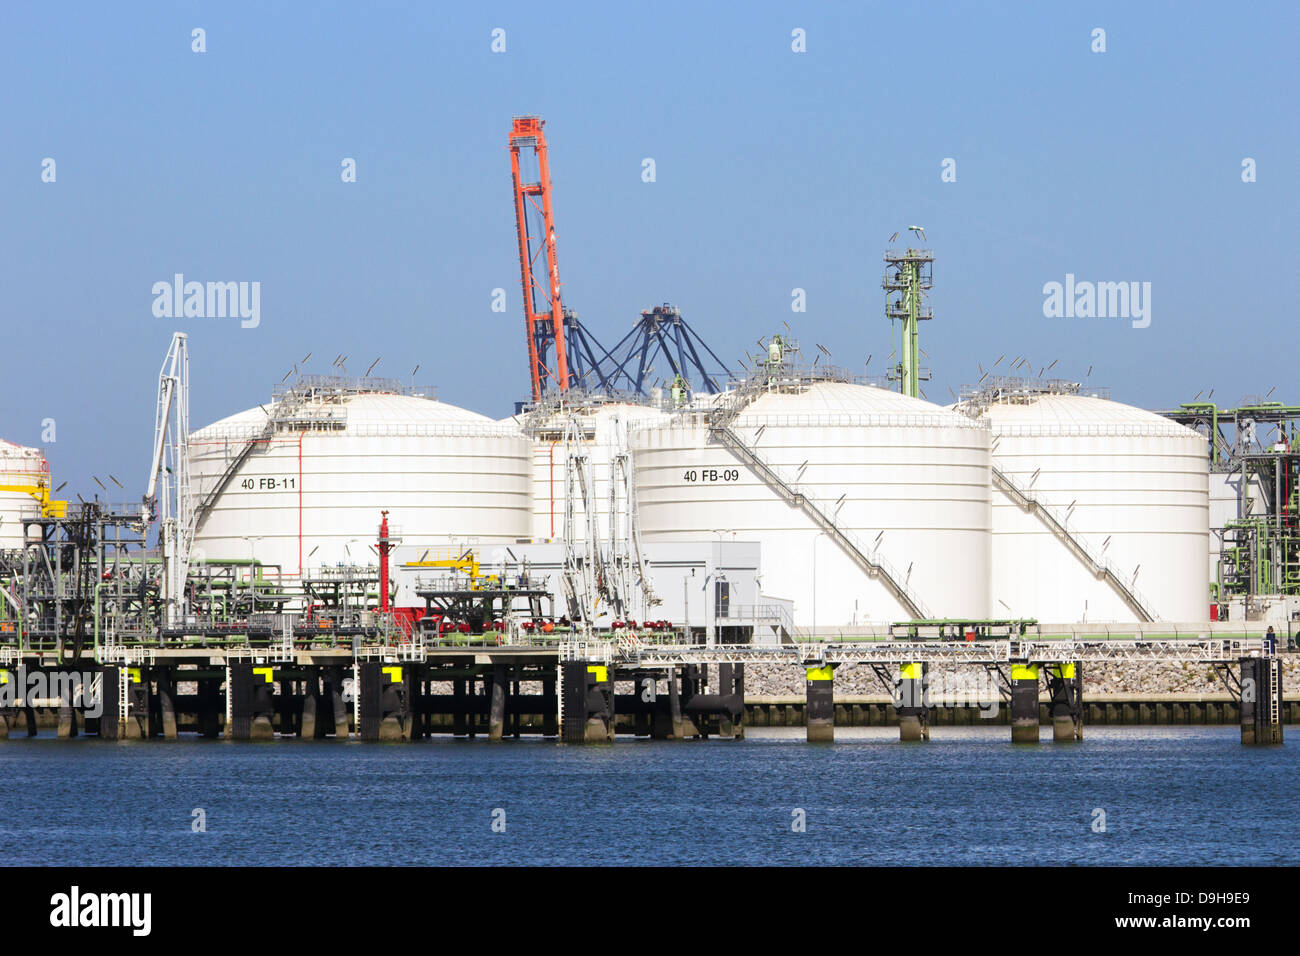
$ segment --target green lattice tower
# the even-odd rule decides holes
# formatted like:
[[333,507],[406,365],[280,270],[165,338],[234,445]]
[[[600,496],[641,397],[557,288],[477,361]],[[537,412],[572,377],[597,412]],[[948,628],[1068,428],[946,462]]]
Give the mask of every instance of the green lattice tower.
[[890,380],[898,380],[901,394],[920,398],[920,381],[930,377],[920,368],[919,322],[933,318],[932,313],[926,301],[928,291],[932,286],[933,255],[929,250],[909,248],[905,252],[887,251],[884,257],[886,268],[882,286],[886,292],[886,315],[891,321],[898,320],[901,324],[902,335],[898,361],[889,373]]

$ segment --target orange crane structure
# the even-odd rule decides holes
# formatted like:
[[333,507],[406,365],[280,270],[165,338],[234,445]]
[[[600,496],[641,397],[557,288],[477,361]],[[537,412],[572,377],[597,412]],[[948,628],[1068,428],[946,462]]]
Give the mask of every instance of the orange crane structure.
[[[684,320],[679,311],[668,305],[643,312],[631,331],[612,351],[602,347],[573,311],[564,307],[561,298],[549,161],[543,120],[535,116],[514,116],[509,141],[532,401],[537,404],[547,392],[645,396],[654,381],[651,361],[663,361],[668,367],[659,371],[660,380],[688,385],[698,381],[698,389],[715,393],[732,377],[725,366]],[[536,180],[524,181],[536,169]]]
[[[565,317],[560,292],[549,164],[543,119],[533,116],[514,117],[509,138],[515,207],[532,396],[534,402],[541,400],[543,391],[554,388],[564,391],[570,387],[569,363],[565,340]],[[537,178],[536,182],[525,182],[521,169],[521,151],[530,151],[536,160]],[[538,236],[530,233],[527,214],[530,207],[540,215],[542,233]],[[554,370],[549,365],[552,344],[554,348]],[[544,272],[538,268],[545,253]]]

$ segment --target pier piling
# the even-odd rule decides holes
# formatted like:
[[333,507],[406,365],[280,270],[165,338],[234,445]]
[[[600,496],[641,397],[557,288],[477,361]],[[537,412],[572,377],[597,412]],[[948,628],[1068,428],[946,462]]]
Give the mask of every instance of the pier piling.
[[1241,742],[1245,745],[1262,745],[1281,744],[1283,740],[1282,668],[1280,659],[1275,656],[1241,658],[1240,693]]
[[1049,665],[1047,679],[1053,725],[1053,739],[1057,742],[1081,740],[1083,736],[1083,717],[1081,665],[1074,663]]
[[1040,738],[1039,676],[1040,667],[1036,664],[1012,664],[1010,668],[1011,696],[1011,730],[1013,743],[1037,743]]
[[900,665],[896,683],[895,704],[898,717],[900,741],[929,741],[929,712],[926,683],[928,664],[924,662],[912,662]]
[[806,737],[809,742],[834,742],[834,664],[822,664],[813,666],[806,666]]

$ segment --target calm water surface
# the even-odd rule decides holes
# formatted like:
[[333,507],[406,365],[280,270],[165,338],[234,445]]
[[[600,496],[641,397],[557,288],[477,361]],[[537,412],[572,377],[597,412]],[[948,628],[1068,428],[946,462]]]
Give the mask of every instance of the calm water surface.
[[[1300,744],[1258,749],[1241,747],[1237,728],[1089,728],[1082,744],[1012,746],[1007,728],[935,728],[929,744],[900,744],[892,728],[839,728],[835,745],[807,745],[801,729],[750,729],[748,740],[675,743],[623,740],[612,746],[576,747],[535,740],[503,742],[438,740],[414,744],[159,742],[35,739],[0,742],[0,838],[6,865],[204,865],[607,864],[1296,864],[1300,858],[1295,796]],[[191,832],[194,808],[206,811],[207,833]],[[794,809],[806,811],[807,833],[791,832]],[[1094,807],[1106,811],[1106,833],[1093,833]],[[492,832],[493,811],[504,809],[506,832]]]

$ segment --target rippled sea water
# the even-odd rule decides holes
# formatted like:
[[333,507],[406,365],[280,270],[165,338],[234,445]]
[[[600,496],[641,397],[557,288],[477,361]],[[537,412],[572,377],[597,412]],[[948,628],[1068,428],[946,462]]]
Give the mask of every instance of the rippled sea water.
[[[714,864],[1294,864],[1300,861],[1300,829],[1293,823],[1300,742],[1272,748],[1243,748],[1237,727],[1088,728],[1081,743],[1057,744],[1011,745],[1007,728],[934,728],[930,743],[900,744],[894,728],[839,728],[835,745],[808,745],[802,728],[749,728],[746,741],[655,742],[622,738],[612,746],[562,746],[538,739],[494,743],[440,739],[412,744],[278,741],[258,744],[195,740],[117,743],[44,737],[0,743],[0,836],[8,865],[139,865]],[[194,810],[203,809],[207,832],[193,832]],[[1105,813],[1105,832],[1094,832],[1097,808]],[[805,813],[806,832],[794,832],[798,809]]]

